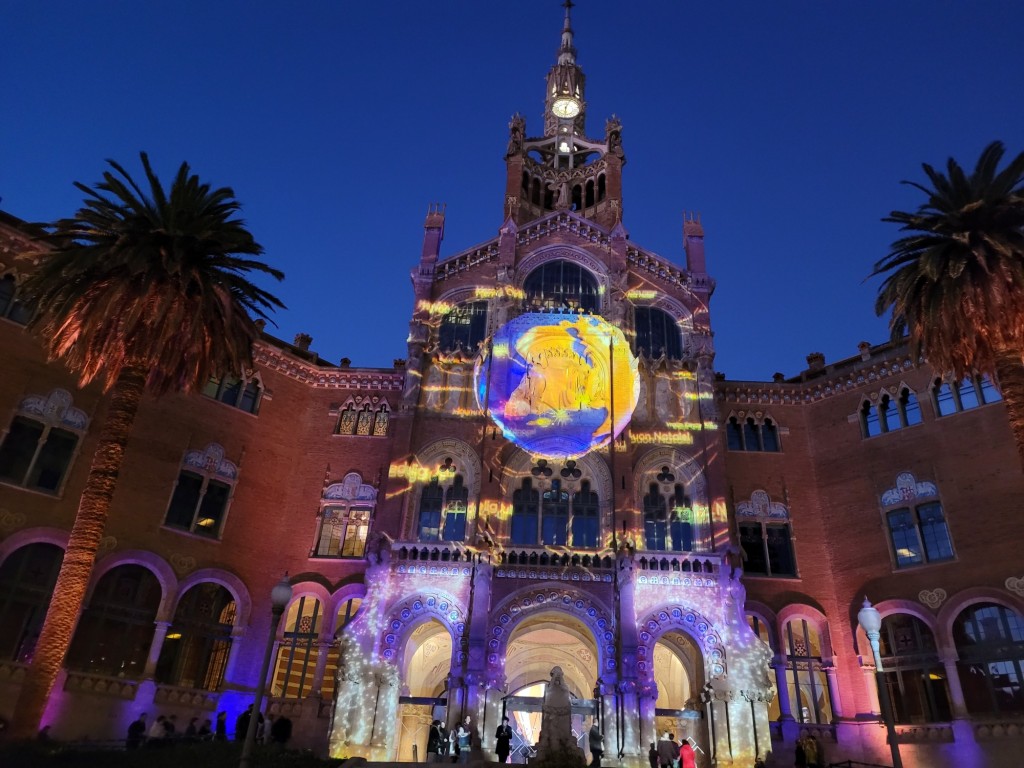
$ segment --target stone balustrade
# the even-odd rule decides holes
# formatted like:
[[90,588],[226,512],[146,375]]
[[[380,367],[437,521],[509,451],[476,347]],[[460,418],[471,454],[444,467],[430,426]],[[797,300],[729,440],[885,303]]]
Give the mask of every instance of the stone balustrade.
[[126,700],[134,700],[139,687],[140,681],[131,679],[73,671],[68,671],[65,679],[64,690],[70,692],[109,696]]

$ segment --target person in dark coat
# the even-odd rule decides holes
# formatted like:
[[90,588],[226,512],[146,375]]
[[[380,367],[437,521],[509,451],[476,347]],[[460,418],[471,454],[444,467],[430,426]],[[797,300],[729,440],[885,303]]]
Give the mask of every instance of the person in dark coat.
[[227,739],[226,721],[227,715],[226,711],[222,711],[217,714],[214,735],[214,740],[219,741],[226,741]]
[[144,740],[146,731],[146,721],[147,713],[143,712],[138,718],[130,724],[127,731],[126,748],[130,750],[139,748],[142,744]]
[[447,745],[443,735],[443,731],[439,719],[434,719],[430,727],[426,749],[427,762],[441,762],[441,756],[446,752]]
[[291,736],[292,732],[292,721],[287,717],[283,715],[279,715],[273,722],[270,728],[270,742],[283,747],[287,743]]
[[502,718],[502,723],[495,732],[496,746],[495,750],[498,757],[498,762],[503,764],[507,762],[511,747],[511,741],[513,732],[509,724],[509,719],[507,716]]
[[592,757],[592,761],[589,768],[601,768],[601,761],[604,750],[604,737],[601,732],[596,717],[593,722],[588,735],[589,747]]

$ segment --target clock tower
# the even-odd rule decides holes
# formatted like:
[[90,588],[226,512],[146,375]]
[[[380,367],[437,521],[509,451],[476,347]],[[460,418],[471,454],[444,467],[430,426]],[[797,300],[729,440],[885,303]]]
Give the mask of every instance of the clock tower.
[[621,140],[621,124],[614,116],[607,121],[603,138],[589,138],[586,133],[585,75],[577,63],[571,20],[572,0],[566,0],[561,39],[555,63],[547,74],[544,106],[543,137],[526,138],[526,120],[517,113],[510,123],[510,140],[506,155],[507,171],[505,218],[518,225],[537,219],[553,211],[571,210],[609,229],[622,220],[621,169],[625,161]]

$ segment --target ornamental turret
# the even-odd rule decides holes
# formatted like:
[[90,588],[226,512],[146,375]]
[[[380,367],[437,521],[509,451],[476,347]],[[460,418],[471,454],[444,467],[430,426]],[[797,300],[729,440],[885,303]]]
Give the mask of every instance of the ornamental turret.
[[603,139],[587,138],[585,130],[585,76],[578,64],[571,19],[572,0],[566,0],[560,44],[554,64],[547,75],[545,96],[544,135],[538,138],[526,138],[526,120],[517,113],[509,124],[510,136],[506,154],[507,172],[504,219],[522,224],[559,210],[572,211],[609,229],[622,220],[621,168],[625,161],[621,140],[622,124],[613,116],[607,123]]

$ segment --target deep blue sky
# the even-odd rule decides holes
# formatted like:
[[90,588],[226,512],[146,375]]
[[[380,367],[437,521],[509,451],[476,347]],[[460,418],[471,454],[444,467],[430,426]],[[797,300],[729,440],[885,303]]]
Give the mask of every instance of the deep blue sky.
[[[44,221],[73,213],[81,198],[72,181],[95,182],[111,157],[140,172],[137,153],[145,149],[167,180],[184,159],[207,181],[235,188],[251,230],[288,279],[277,291],[290,309],[278,316],[277,335],[289,340],[299,331],[314,335],[313,348],[329,360],[350,357],[356,366],[386,366],[404,354],[412,297],[408,274],[418,259],[427,203],[448,203],[443,257],[494,237],[501,222],[507,119],[520,110],[532,136],[540,133],[544,76],[555,58],[562,12],[558,0],[395,2],[262,2],[179,0],[1,3],[0,208],[27,220]],[[880,2],[633,2],[580,0],[573,14],[579,60],[588,77],[588,134],[601,137],[605,118],[615,112],[625,124],[624,221],[636,243],[680,263],[682,210],[702,212],[709,269],[719,286],[711,302],[719,368],[731,379],[769,379],[774,371],[796,374],[810,351],[823,351],[829,361],[855,355],[858,341],[881,342],[888,333],[871,308],[878,281],[861,282],[897,234],[880,217],[921,202],[900,179],[921,179],[920,162],[943,163],[950,154],[971,166],[989,140],[1003,139],[1012,154],[1024,150],[1024,69],[1020,57],[1024,4],[1016,0]]]

